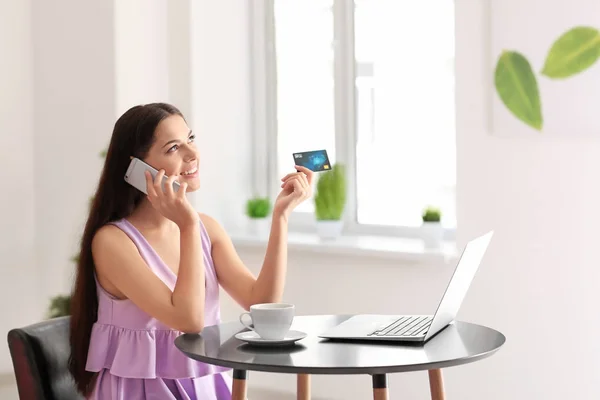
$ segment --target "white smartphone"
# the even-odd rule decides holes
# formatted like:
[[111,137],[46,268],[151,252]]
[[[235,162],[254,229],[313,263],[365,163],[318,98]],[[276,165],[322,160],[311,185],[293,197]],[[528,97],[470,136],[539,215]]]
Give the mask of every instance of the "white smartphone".
[[[158,172],[157,170],[141,160],[137,158],[132,158],[132,159],[124,177],[125,181],[142,192],[147,195],[147,188],[145,172],[147,169],[151,174],[154,181]],[[173,183],[173,189],[175,193],[181,188],[179,182],[175,181]],[[165,185],[168,178],[167,175],[163,176],[162,189],[165,190]]]

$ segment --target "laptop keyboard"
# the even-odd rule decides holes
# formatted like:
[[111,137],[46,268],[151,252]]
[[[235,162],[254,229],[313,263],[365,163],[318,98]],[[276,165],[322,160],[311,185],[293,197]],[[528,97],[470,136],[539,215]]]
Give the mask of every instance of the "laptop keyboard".
[[432,317],[425,316],[423,317],[402,317],[387,326],[372,333],[373,336],[419,336],[425,334],[431,325]]

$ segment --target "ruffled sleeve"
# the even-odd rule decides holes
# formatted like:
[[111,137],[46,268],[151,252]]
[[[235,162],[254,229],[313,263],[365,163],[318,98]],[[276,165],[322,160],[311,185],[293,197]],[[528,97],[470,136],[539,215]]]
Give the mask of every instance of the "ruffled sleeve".
[[97,372],[107,368],[112,375],[127,378],[138,378],[151,379],[159,377],[169,379],[176,379],[196,377],[220,373],[229,370],[229,368],[215,366],[197,361],[186,356],[174,345],[174,341],[181,333],[174,330],[135,330],[104,324],[97,323],[93,325],[86,367],[86,371]]

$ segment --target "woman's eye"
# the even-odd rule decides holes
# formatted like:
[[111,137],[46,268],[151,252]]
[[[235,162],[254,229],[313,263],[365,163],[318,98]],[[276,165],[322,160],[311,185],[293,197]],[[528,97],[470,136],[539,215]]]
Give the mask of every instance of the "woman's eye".
[[[178,149],[180,147],[177,145],[173,145],[172,147],[168,149],[167,153],[170,153]],[[195,139],[195,134],[193,134],[189,136],[188,140],[189,142],[193,142]]]

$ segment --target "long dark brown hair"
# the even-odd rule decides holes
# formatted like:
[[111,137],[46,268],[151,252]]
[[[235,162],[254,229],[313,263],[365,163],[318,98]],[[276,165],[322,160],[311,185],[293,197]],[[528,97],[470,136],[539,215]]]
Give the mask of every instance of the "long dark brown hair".
[[93,237],[100,228],[110,222],[129,216],[144,197],[142,193],[123,180],[130,161],[130,157],[145,158],[155,139],[155,130],[162,120],[172,115],[183,116],[179,110],[172,105],[161,103],[134,106],[123,114],[115,124],[104,165],[81,240],[75,280],[71,296],[70,340],[71,350],[69,368],[79,391],[86,397],[93,389],[96,373],[85,370],[92,328],[97,319],[98,300],[95,279],[95,268],[91,249]]

